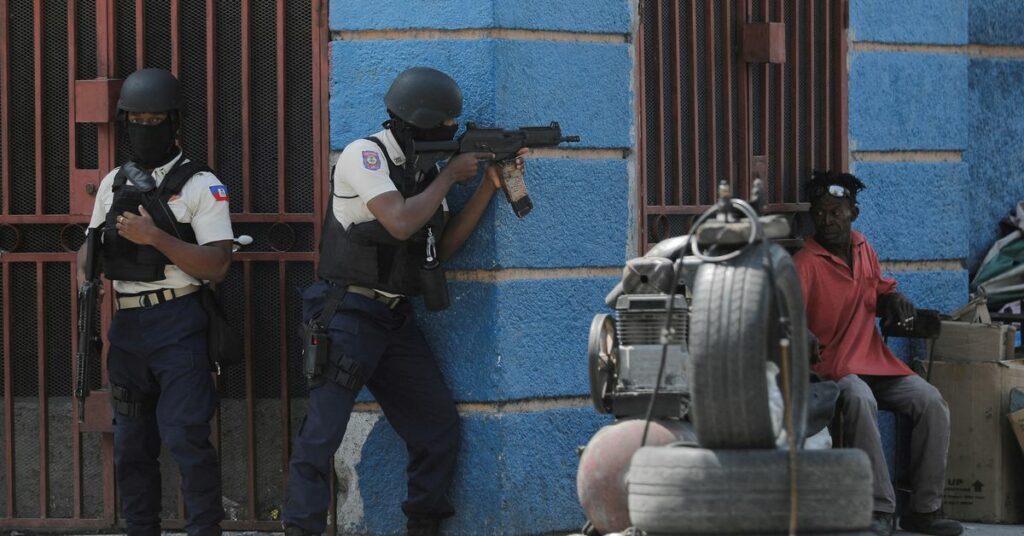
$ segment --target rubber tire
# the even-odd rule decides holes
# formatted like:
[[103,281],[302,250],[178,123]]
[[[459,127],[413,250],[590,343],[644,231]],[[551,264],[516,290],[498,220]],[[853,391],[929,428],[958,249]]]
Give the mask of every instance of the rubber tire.
[[[630,519],[636,527],[655,534],[730,534],[783,533],[788,532],[790,504],[788,450],[717,450],[670,446],[641,448],[633,457],[628,478]],[[835,532],[867,529],[870,525],[873,503],[870,461],[865,453],[858,449],[831,449],[812,451],[797,451],[798,529],[802,532]]]
[[809,367],[804,303],[798,275],[791,257],[779,245],[762,243],[754,246],[737,258],[723,263],[705,263],[699,267],[695,278],[690,316],[689,347],[692,358],[691,380],[692,398],[691,414],[701,447],[716,449],[775,449],[777,435],[771,419],[766,378],[766,358],[779,366],[778,384],[783,389],[784,370],[779,347],[780,317],[785,316],[790,322],[789,394],[791,400],[785,411],[791,414],[796,444],[801,445],[806,435]]

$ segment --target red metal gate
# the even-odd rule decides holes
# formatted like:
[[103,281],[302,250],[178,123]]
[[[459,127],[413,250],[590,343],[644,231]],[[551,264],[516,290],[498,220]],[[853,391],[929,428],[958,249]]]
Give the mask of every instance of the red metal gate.
[[846,65],[848,1],[840,0],[640,0],[641,18],[637,41],[639,93],[640,245],[643,251],[661,239],[686,233],[693,219],[714,202],[717,181],[728,180],[736,195],[747,197],[754,179],[762,178],[768,191],[768,212],[806,212],[799,187],[813,169],[846,169],[848,165],[847,138],[847,80]]
[[[305,386],[298,364],[299,346],[293,336],[300,305],[296,289],[312,281],[321,220],[323,185],[327,172],[328,137],[326,128],[327,0],[250,1],[235,0],[0,0],[0,322],[2,326],[0,393],[3,398],[0,433],[6,470],[0,472],[0,528],[102,529],[116,523],[111,437],[95,419],[79,426],[73,396],[75,297],[74,253],[80,245],[100,178],[123,158],[124,149],[111,120],[120,80],[141,67],[165,67],[180,77],[188,105],[182,128],[186,155],[209,164],[228,187],[235,232],[256,239],[236,260],[223,287],[229,314],[246,335],[246,365],[226,372],[219,380],[222,402],[215,424],[215,441],[221,453],[228,529],[274,530],[283,499],[290,439],[304,410]],[[165,528],[183,527],[183,503],[177,495],[177,469],[166,452],[162,455]],[[89,409],[103,408],[102,392],[87,403]],[[111,315],[109,291],[102,314],[105,326]],[[99,372],[91,380],[100,387]]]

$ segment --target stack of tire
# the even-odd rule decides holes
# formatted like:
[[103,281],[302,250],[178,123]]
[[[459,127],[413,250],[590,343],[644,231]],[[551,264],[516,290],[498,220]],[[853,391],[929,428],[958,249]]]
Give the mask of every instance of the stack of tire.
[[[869,458],[857,449],[799,450],[806,435],[808,368],[805,316],[799,280],[791,256],[778,245],[763,241],[745,249],[740,255],[723,262],[706,262],[698,268],[692,291],[689,339],[691,358],[691,416],[699,444],[644,447],[633,456],[628,476],[629,512],[634,527],[650,535],[789,534],[794,524],[796,534],[868,534],[873,506]],[[786,401],[782,423],[771,417],[766,369],[768,360],[779,366],[778,385]],[[782,427],[798,449],[776,444]],[[781,339],[789,339],[789,351],[782,350]]]

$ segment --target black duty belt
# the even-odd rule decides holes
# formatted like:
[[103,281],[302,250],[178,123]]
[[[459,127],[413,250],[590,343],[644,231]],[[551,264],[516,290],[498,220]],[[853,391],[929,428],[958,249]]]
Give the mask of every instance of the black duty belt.
[[202,287],[195,285],[189,285],[184,287],[172,289],[162,289],[150,292],[129,295],[119,294],[115,301],[118,310],[145,307],[149,307],[189,295],[198,291]]

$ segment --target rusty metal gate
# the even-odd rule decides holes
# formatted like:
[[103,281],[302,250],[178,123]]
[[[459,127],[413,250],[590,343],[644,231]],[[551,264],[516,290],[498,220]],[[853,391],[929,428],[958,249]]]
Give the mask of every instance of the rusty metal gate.
[[686,233],[693,219],[714,202],[717,181],[728,180],[735,194],[747,198],[754,179],[763,179],[768,192],[767,212],[806,213],[799,186],[816,169],[847,169],[847,52],[848,0],[640,0],[641,20],[637,37],[640,194],[642,251],[661,239]]
[[[229,189],[235,233],[252,235],[254,243],[239,254],[223,287],[229,314],[245,334],[247,361],[218,379],[222,402],[214,425],[214,440],[221,454],[228,530],[273,530],[283,499],[290,440],[304,411],[306,389],[298,364],[299,348],[293,336],[300,305],[296,289],[313,281],[328,150],[326,129],[327,1],[169,0],[0,0],[0,264],[2,341],[0,345],[0,442],[6,470],[0,471],[0,529],[108,529],[117,522],[109,420],[103,423],[104,393],[90,397],[88,422],[79,426],[73,397],[75,289],[74,253],[81,244],[100,178],[122,159],[125,151],[111,119],[121,79],[141,67],[163,67],[179,75],[188,102],[183,128],[185,154],[210,165]],[[183,504],[178,495],[178,471],[165,451],[162,461],[165,528],[183,527]],[[109,284],[102,315],[105,326],[111,315]],[[105,367],[91,378],[96,389],[105,378]]]

